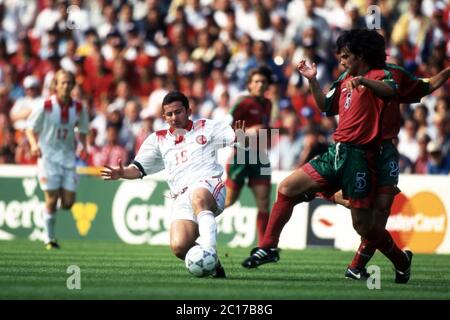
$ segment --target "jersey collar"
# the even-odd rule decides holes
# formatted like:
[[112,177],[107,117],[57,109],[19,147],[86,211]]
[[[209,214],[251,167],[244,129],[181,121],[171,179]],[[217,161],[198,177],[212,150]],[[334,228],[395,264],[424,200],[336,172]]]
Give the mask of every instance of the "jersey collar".
[[[189,131],[192,129],[193,125],[193,121],[189,120],[188,121],[187,125],[183,128],[184,130]],[[169,131],[172,135],[176,129],[177,131],[177,128],[174,128],[170,127],[169,130]]]
[[60,117],[61,123],[68,123],[69,117],[69,108],[73,105],[73,101],[72,98],[69,98],[69,100],[67,104],[64,104],[62,100],[60,100],[56,95],[54,96],[57,103],[60,106],[61,110]]
[[55,98],[60,107],[65,108],[70,108],[73,104],[73,102],[72,98],[69,98],[69,100],[67,104],[64,104],[62,100],[60,100],[55,94]]
[[[176,144],[180,143],[184,141],[184,135],[180,134],[176,136],[175,137],[175,144]],[[184,129],[184,130],[189,131],[191,130],[193,126],[193,123],[190,119],[187,124]],[[178,128],[174,128],[170,127],[169,130],[169,132],[172,136],[177,129]]]

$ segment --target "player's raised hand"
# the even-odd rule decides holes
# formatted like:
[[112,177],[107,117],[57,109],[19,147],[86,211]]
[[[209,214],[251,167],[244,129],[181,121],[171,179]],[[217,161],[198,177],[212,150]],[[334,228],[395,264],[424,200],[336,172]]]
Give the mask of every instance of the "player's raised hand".
[[101,177],[105,180],[116,180],[123,177],[124,171],[124,170],[121,158],[120,160],[119,158],[118,163],[119,167],[113,167],[106,165],[104,165],[104,169],[100,171],[101,175]]
[[245,121],[243,120],[236,120],[234,124],[234,129],[236,137],[236,145],[241,148],[245,148],[244,149],[248,146],[248,137],[245,132],[246,128],[245,127]]
[[316,77],[317,73],[317,67],[315,63],[312,63],[311,67],[306,64],[306,60],[301,60],[297,66],[297,69],[301,75],[302,74],[306,79],[311,80]]

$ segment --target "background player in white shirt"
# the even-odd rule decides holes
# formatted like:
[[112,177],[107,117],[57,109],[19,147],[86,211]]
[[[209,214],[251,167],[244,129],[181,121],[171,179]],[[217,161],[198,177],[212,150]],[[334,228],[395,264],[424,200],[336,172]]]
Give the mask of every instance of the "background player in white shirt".
[[[178,258],[183,259],[190,248],[194,246],[197,239],[199,244],[204,248],[212,248],[216,251],[216,240],[217,226],[215,217],[223,211],[225,200],[225,190],[224,185],[220,178],[223,172],[223,168],[217,161],[217,149],[235,144],[236,136],[235,131],[227,123],[204,119],[193,122],[189,119],[191,112],[188,100],[181,92],[174,91],[167,94],[163,99],[162,106],[164,119],[170,126],[168,130],[161,130],[152,134],[145,140],[132,164],[124,168],[120,160],[119,167],[106,166],[100,173],[105,180],[115,180],[120,178],[135,179],[166,169],[169,177],[168,182],[171,191],[175,198],[175,202],[170,230],[170,245],[173,252]],[[225,273],[219,261],[214,277],[225,277]],[[244,132],[244,123],[239,121],[235,125],[235,129]]]
[[55,235],[55,222],[58,199],[61,199],[61,209],[70,209],[75,201],[76,193],[75,193],[78,180],[75,167],[76,155],[76,144],[75,127],[78,127],[79,139],[82,145],[81,155],[87,155],[86,136],[88,132],[88,113],[86,109],[80,102],[71,99],[71,92],[75,84],[73,74],[64,70],[60,70],[54,75],[56,93],[34,108],[29,118],[29,125],[26,132],[30,145],[32,154],[38,157],[38,174],[40,186],[45,196],[45,243],[47,249],[59,248]]

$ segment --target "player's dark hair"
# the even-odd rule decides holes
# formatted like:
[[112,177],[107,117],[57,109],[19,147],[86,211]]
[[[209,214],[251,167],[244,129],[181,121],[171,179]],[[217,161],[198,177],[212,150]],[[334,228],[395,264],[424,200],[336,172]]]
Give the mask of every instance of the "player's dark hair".
[[362,29],[355,29],[343,32],[336,41],[336,52],[339,54],[345,47],[353,54],[358,57],[360,57],[372,68],[384,68],[386,59],[385,41],[382,35],[380,35],[376,30]]
[[177,101],[181,102],[182,104],[186,109],[186,110],[189,109],[189,102],[187,97],[182,93],[178,91],[172,91],[165,95],[162,104],[163,109],[164,107],[164,106]]
[[274,81],[272,81],[272,72],[270,68],[264,65],[261,65],[261,66],[251,69],[248,74],[247,80],[247,84],[249,84],[254,75],[259,74],[265,76],[267,79],[269,84],[270,84]]

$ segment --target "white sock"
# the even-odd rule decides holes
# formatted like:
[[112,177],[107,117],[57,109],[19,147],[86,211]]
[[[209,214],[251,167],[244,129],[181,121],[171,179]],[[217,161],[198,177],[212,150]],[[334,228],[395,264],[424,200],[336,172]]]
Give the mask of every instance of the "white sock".
[[206,247],[211,247],[215,248],[217,241],[216,242],[217,224],[215,218],[212,212],[207,210],[200,212],[197,216],[197,220],[198,222],[200,239],[199,240],[199,244],[203,247],[208,248]]
[[56,216],[56,212],[52,213],[52,214],[45,210],[44,213],[44,219],[45,223],[44,225],[45,239],[45,243],[56,240],[55,239],[55,226]]

